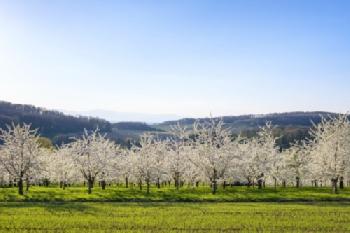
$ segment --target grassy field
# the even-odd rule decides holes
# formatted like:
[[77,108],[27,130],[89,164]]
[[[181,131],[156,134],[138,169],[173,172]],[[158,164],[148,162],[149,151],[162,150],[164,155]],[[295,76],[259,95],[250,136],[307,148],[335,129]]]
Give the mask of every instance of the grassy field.
[[69,233],[77,232],[81,233],[98,232],[123,232],[127,233],[146,232],[152,233],[191,232],[201,233],[216,232],[273,232],[277,233],[300,232],[315,233],[332,232],[337,233],[350,232],[350,203],[344,203],[327,202],[317,203],[150,203],[126,203],[106,202],[102,203],[90,202],[50,203],[30,203],[2,202],[0,206],[0,232],[65,232]]
[[159,189],[152,187],[150,194],[146,194],[145,190],[141,191],[136,188],[132,189],[128,189],[121,187],[109,187],[105,190],[102,190],[98,187],[94,188],[93,193],[88,195],[85,187],[70,187],[65,190],[55,187],[40,187],[36,186],[31,188],[24,196],[18,196],[16,188],[0,188],[0,201],[104,201],[133,202],[137,201],[144,202],[157,202],[161,201],[170,202],[213,202],[211,201],[220,202],[280,202],[284,201],[289,202],[320,201],[350,201],[350,188],[342,189],[339,194],[332,194],[330,188],[316,188],[306,187],[298,189],[294,188],[279,188],[276,190],[273,188],[267,188],[260,190],[256,188],[238,187],[229,187],[225,189],[219,189],[217,195],[211,195],[209,187],[189,188],[182,188],[178,191],[173,188],[163,188]]

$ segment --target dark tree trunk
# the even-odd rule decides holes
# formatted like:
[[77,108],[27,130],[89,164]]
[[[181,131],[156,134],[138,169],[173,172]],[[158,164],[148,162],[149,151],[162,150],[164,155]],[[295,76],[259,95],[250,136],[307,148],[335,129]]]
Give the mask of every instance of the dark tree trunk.
[[300,177],[297,176],[296,179],[296,188],[299,188],[300,186]]
[[150,192],[150,180],[148,179],[146,179],[146,186],[147,190],[146,188],[146,193],[149,194]]
[[339,186],[340,189],[344,189],[344,177],[340,177]]
[[17,183],[18,187],[18,193],[19,195],[23,195],[24,194],[23,189],[23,179],[24,178],[20,177]]
[[212,180],[212,194],[216,194],[217,190],[217,172],[215,168],[214,170]]
[[89,179],[88,180],[88,194],[91,194],[92,193],[93,183],[93,179],[91,178]]
[[337,187],[338,183],[338,178],[333,178],[331,179],[332,187],[332,192],[335,194],[339,193],[338,192],[338,185]]
[[139,184],[139,188],[142,192],[142,181],[140,179]]
[[106,188],[106,181],[104,180],[101,181],[101,186],[102,190],[105,190]]
[[226,181],[224,179],[223,185],[223,189],[226,189]]
[[284,179],[282,182],[282,187],[285,188],[286,188],[286,181]]
[[175,180],[174,178],[176,190],[179,190],[180,184],[180,176],[179,172],[175,172]]
[[128,177],[125,177],[125,185],[127,189],[129,186],[129,184]]
[[26,190],[28,193],[30,186],[30,182],[28,176],[26,179]]
[[274,189],[277,189],[277,178],[274,177],[273,180],[274,178]]
[[263,173],[259,176],[258,181],[258,189],[262,189],[264,184],[263,185],[264,181],[263,180],[264,174]]
[[161,179],[157,178],[157,188],[160,189],[160,180]]
[[248,176],[247,180],[248,182],[247,186],[249,189],[252,185],[252,182],[250,178]]

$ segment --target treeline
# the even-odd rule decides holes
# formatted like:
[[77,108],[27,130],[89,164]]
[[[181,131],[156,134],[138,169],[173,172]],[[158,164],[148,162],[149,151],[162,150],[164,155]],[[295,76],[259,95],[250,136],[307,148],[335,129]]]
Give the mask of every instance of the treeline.
[[206,121],[196,121],[190,129],[179,124],[171,126],[171,137],[158,137],[157,132],[143,134],[137,143],[133,143],[128,147],[123,147],[110,140],[97,130],[91,131],[85,130],[84,134],[71,142],[54,149],[46,149],[41,146],[36,129],[31,129],[29,125],[13,125],[5,129],[0,129],[0,140],[4,143],[0,147],[0,184],[10,185],[16,182],[19,189],[19,194],[23,194],[23,184],[27,184],[27,190],[32,183],[47,184],[51,182],[57,184],[64,188],[72,184],[86,183],[90,194],[97,181],[104,190],[108,183],[124,183],[127,188],[129,183],[136,184],[142,189],[144,183],[148,194],[153,183],[160,189],[164,184],[174,184],[177,190],[185,184],[195,187],[200,183],[209,184],[214,195],[219,184],[225,186],[234,182],[242,182],[250,186],[257,185],[261,190],[267,185],[284,187],[293,185],[298,188],[304,185],[309,186],[331,186],[334,193],[338,193],[338,188],[343,189],[345,185],[350,185],[350,122],[347,115],[339,115],[335,117],[323,118],[319,124],[313,126],[309,131],[309,137],[298,141],[286,149],[279,147],[276,142],[280,138],[275,135],[275,128],[270,122],[266,122],[253,137],[247,137],[242,135],[234,136],[222,119],[211,118]]

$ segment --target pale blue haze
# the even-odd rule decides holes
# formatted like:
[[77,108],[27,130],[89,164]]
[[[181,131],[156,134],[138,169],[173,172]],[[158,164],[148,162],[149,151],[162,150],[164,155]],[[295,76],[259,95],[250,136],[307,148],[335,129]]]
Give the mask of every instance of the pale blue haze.
[[28,103],[49,108],[83,111],[98,109],[122,112],[135,112],[153,114],[175,114],[181,116],[206,116],[211,112],[215,115],[233,115],[249,113],[262,113],[304,110],[320,110],[344,112],[350,109],[350,1],[283,0],[269,1],[202,0],[86,1],[64,1],[0,0],[0,99],[18,103]]

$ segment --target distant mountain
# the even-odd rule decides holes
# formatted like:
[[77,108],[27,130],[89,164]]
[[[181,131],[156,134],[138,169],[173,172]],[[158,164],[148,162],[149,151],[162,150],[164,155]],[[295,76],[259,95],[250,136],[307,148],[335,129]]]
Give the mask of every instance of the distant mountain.
[[[151,132],[157,134],[161,137],[165,137],[169,134],[170,126],[179,122],[183,125],[191,126],[197,119],[193,118],[185,118],[173,121],[165,121],[161,123],[151,124],[127,121],[124,122],[112,123],[106,120],[94,117],[76,116],[66,115],[61,112],[35,107],[30,105],[14,104],[8,102],[0,101],[0,128],[5,128],[7,124],[16,123],[31,123],[33,128],[39,128],[39,133],[43,136],[50,138],[54,144],[59,144],[69,141],[70,137],[79,136],[83,133],[84,129],[91,130],[98,128],[109,137],[119,143],[126,145],[133,141],[137,141],[140,135],[146,132]],[[279,113],[259,115],[225,116],[221,117],[227,127],[231,129],[233,134],[241,134],[248,137],[255,135],[260,126],[262,126],[269,120],[275,127],[275,134],[280,137],[278,142],[281,147],[288,147],[289,143],[306,137],[313,122],[317,124],[321,121],[321,116],[332,116],[336,113],[324,112],[290,112],[288,113]],[[197,120],[203,121],[208,119],[207,118],[201,118]]]

